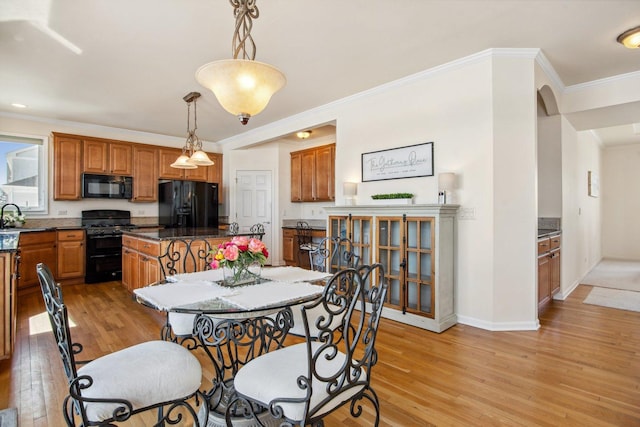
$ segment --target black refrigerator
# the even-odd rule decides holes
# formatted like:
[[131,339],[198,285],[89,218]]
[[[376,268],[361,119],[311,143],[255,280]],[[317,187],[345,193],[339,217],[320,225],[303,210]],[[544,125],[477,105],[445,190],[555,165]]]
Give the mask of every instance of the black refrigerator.
[[159,224],[170,228],[193,227],[218,227],[218,184],[201,182],[176,180],[174,181],[160,181],[159,186]]

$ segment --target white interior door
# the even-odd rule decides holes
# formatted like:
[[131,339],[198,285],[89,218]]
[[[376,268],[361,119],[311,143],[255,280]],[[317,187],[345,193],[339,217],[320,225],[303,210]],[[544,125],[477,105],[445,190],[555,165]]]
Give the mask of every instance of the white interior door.
[[[236,173],[236,221],[239,225],[240,233],[248,233],[252,225],[259,223],[263,224],[265,232],[263,241],[271,254],[273,249],[272,228],[272,171],[258,171],[254,170],[244,171],[238,170]],[[269,258],[266,263],[271,265],[271,259]]]

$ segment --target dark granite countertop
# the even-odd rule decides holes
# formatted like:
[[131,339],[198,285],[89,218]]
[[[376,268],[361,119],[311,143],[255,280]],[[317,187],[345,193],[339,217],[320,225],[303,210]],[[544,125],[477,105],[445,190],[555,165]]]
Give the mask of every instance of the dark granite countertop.
[[123,231],[123,234],[153,240],[170,240],[178,238],[230,238],[232,237],[227,230],[223,230],[216,228],[167,228],[163,229],[153,230],[136,229],[127,231]]

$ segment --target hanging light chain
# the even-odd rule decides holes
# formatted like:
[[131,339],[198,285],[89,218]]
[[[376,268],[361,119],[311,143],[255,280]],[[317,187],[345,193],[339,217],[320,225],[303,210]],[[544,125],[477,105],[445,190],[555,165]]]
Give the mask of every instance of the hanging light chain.
[[251,34],[252,24],[252,20],[257,19],[259,15],[259,11],[256,4],[256,0],[230,0],[231,5],[234,7],[234,16],[236,20],[235,28],[232,45],[233,59],[237,59],[241,53],[241,59],[255,60],[256,46]]
[[[187,122],[187,137],[185,145],[183,148],[183,153],[189,152],[189,155],[193,155],[194,152],[202,149],[202,142],[196,134],[197,126],[197,98],[201,95],[196,93],[191,93],[185,97],[187,102],[188,109]],[[190,111],[192,101],[194,105],[194,125],[192,130],[191,128]]]

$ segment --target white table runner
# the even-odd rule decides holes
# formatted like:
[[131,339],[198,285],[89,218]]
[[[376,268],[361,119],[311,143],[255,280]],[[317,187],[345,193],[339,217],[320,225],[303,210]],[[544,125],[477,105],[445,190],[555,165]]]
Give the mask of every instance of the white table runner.
[[182,306],[202,301],[210,300],[224,296],[233,292],[233,288],[224,287],[208,281],[193,281],[181,280],[183,281],[145,287],[134,290],[134,293],[143,300],[162,310],[168,310],[174,307]]
[[240,308],[250,310],[257,309],[280,303],[292,301],[309,296],[321,294],[324,288],[323,286],[314,285],[304,282],[267,282],[256,285],[252,285],[235,288],[237,292],[220,296],[220,299],[224,300]]

